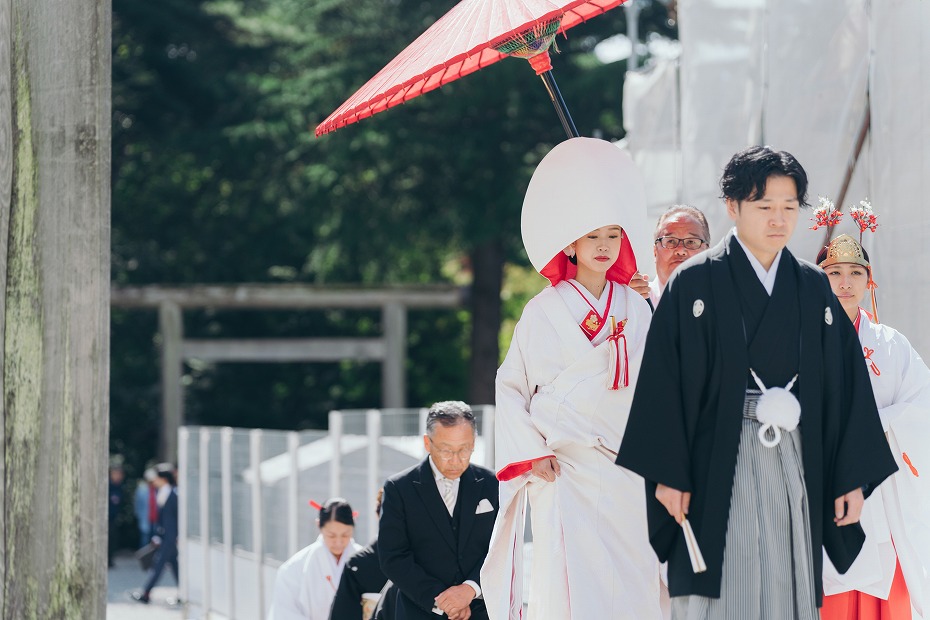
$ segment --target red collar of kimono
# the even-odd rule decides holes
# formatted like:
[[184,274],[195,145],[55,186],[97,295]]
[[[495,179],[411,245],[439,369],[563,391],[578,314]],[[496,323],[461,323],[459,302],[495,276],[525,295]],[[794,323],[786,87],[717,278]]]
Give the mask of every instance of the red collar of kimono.
[[867,311],[859,307],[859,311],[854,322],[854,326],[857,334],[859,333],[862,315],[865,314],[868,318],[869,321],[874,322],[875,320],[873,315]]
[[[629,243],[624,242],[621,246],[620,254],[617,260],[607,271],[606,279],[620,284],[628,285],[637,270],[635,255]],[[547,278],[553,286],[563,280],[568,280],[574,278],[577,272],[577,266],[571,263],[565,253],[560,250],[539,273]]]

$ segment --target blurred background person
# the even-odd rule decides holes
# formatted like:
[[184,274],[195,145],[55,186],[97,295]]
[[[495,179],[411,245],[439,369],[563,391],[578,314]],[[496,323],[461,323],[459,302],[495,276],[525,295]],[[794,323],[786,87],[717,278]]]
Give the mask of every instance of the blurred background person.
[[156,502],[158,506],[158,514],[152,538],[152,542],[158,545],[153,564],[142,591],[133,593],[132,598],[141,603],[149,604],[151,591],[157,583],[166,565],[171,568],[176,581],[178,581],[178,500],[174,467],[167,462],[156,466],[156,476],[152,483],[156,489]]
[[[370,620],[380,597],[380,593],[387,580],[380,566],[378,551],[378,542],[377,538],[353,555],[347,562],[338,586],[329,616],[330,620]],[[383,488],[376,493],[375,514],[380,520]]]
[[111,458],[108,473],[108,540],[107,544],[108,556],[108,567],[114,567],[113,557],[118,541],[118,532],[117,525],[119,512],[123,504],[124,492],[124,482],[125,476],[123,468],[123,460],[121,456],[117,455]]
[[143,477],[139,480],[134,493],[133,507],[139,533],[139,549],[148,544],[151,539],[158,512],[157,508],[156,493],[154,481],[157,476],[154,467],[149,467],[144,472]]
[[342,498],[331,498],[319,507],[319,515],[316,523],[321,533],[315,542],[299,551],[278,568],[268,620],[327,620],[330,616],[330,610],[345,567],[350,557],[363,548],[354,541],[354,516],[350,504]]

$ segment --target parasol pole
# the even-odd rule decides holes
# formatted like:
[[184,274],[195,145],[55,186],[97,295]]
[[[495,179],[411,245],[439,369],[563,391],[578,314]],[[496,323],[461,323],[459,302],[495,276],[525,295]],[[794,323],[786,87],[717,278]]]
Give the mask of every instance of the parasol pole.
[[[529,55],[519,55],[510,50],[504,50],[509,54],[526,58],[536,73],[542,80],[552,103],[566,133],[568,138],[579,137],[580,135],[573,121],[556,83],[552,70],[551,60],[548,51],[544,48]],[[555,30],[551,31],[554,37]]]
[[551,69],[540,74],[551,101],[566,133],[568,138],[579,137],[580,135],[573,121],[559,90]]
[[566,134],[569,139],[580,136],[559,90],[553,74],[551,60],[548,50],[553,43],[560,26],[561,17],[543,22],[537,23],[531,27],[512,36],[499,44],[494,45],[493,49],[502,54],[527,60],[534,71],[542,80],[551,101]]

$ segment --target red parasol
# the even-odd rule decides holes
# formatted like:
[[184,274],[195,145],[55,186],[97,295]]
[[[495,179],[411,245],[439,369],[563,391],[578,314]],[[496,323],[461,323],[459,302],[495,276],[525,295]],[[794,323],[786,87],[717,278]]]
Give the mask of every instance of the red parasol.
[[626,0],[462,0],[398,55],[316,128],[317,137],[397,105],[493,63],[508,55],[527,59],[541,77],[569,138],[578,135],[552,75],[548,50],[557,34],[621,4]]

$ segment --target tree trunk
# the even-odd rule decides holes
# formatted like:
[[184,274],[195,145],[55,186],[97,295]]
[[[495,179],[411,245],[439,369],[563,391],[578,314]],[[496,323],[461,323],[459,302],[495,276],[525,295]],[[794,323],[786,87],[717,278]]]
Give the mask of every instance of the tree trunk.
[[0,323],[1,467],[0,503],[0,617],[5,618],[105,618],[107,494],[109,327],[110,67],[111,9],[109,0],[62,2],[55,0],[0,0]]
[[471,354],[469,378],[469,402],[473,404],[495,404],[495,378],[499,360],[499,333],[501,322],[501,303],[500,296],[502,287],[504,258],[502,245],[499,239],[492,239],[473,249],[471,255],[473,274],[471,306],[472,329],[471,340]]

